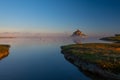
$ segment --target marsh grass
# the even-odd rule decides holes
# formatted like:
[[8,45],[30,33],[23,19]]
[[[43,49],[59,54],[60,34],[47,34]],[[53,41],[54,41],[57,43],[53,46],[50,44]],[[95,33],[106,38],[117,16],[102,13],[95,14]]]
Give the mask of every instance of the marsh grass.
[[63,52],[74,55],[78,57],[82,60],[84,60],[88,62],[93,63],[97,65],[103,69],[104,69],[117,74],[120,74],[120,51],[119,47],[120,49],[120,44],[114,43],[86,43],[84,44],[70,44],[72,45],[63,46],[61,47],[63,51]]
[[101,40],[110,41],[118,43],[120,43],[120,34],[118,35],[117,35],[110,37],[106,37],[99,39]]

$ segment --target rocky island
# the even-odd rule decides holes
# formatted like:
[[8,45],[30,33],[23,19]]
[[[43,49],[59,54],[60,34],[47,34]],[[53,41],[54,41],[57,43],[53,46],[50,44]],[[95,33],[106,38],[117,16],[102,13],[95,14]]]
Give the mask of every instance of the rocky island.
[[81,44],[81,38],[86,38],[87,36],[87,35],[83,33],[83,32],[78,29],[74,32],[73,33],[71,36],[71,37],[74,43],[75,42],[77,44]]
[[[88,73],[99,76],[105,78],[103,79],[99,79],[102,80],[120,80],[120,44],[118,43],[82,43],[80,44],[72,44],[64,46],[61,46],[62,52],[63,53],[65,58],[70,62],[74,64],[76,66],[81,70],[82,70],[86,72],[90,72]],[[114,39],[112,38],[113,39],[111,40],[116,42],[120,40],[120,37],[120,36],[115,35],[117,36],[114,37],[119,37],[119,40],[115,38]],[[103,40],[110,38],[108,37],[104,38],[101,39],[105,39]],[[96,80],[98,80],[97,78]]]

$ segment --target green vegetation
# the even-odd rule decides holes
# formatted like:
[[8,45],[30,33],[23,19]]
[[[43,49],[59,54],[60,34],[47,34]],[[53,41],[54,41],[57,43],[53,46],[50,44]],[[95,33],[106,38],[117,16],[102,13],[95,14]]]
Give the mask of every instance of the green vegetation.
[[11,46],[9,45],[0,45],[0,52],[7,50],[9,50],[7,49]]
[[106,37],[99,39],[101,40],[110,41],[120,43],[120,34],[115,34],[115,36],[111,37]]
[[115,36],[120,36],[120,34],[115,34]]
[[70,54],[76,56],[82,60],[85,61],[92,63],[97,65],[103,69],[108,70],[110,72],[112,72],[116,74],[120,74],[120,44],[118,43],[86,43],[82,44],[73,44],[65,46],[60,47],[62,48],[62,52],[65,53]]

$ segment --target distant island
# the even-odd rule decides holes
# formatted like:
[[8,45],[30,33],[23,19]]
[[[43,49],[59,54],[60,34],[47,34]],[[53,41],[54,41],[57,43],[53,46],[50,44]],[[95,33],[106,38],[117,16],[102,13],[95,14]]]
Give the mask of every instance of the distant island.
[[3,38],[17,38],[15,37],[0,37],[0,39]]
[[81,38],[86,38],[87,36],[87,35],[83,33],[83,32],[78,29],[74,32],[73,33],[71,36],[71,37],[74,43],[75,42],[77,44],[81,44]]
[[[113,41],[116,43],[86,43],[76,44],[72,44],[64,46],[61,46],[62,52],[63,53],[65,58],[76,66],[82,70],[86,72],[89,72],[91,74],[96,75],[96,74],[104,78],[106,79],[104,80],[120,80],[120,43],[117,42],[120,42],[120,34],[117,34],[113,37],[108,37],[102,38],[99,40]],[[98,80],[97,78],[96,80]]]

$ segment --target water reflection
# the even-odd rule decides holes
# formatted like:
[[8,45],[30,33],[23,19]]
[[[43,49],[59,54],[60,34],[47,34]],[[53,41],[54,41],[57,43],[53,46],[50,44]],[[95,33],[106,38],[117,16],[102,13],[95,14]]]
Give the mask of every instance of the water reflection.
[[77,36],[73,37],[72,38],[73,42],[77,44],[81,44],[81,37]]
[[10,45],[0,45],[0,60],[1,60],[9,55],[9,51]]

